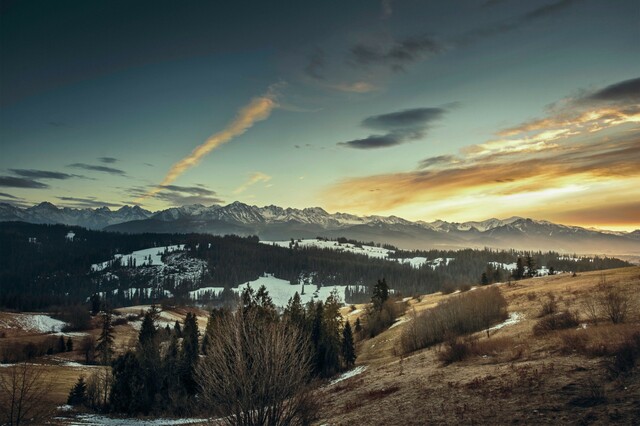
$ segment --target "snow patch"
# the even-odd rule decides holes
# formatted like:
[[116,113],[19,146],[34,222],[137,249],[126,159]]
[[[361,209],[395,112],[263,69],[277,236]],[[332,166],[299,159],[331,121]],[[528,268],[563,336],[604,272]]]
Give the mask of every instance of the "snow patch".
[[362,373],[367,369],[367,366],[359,366],[342,374],[335,379],[331,381],[329,385],[333,385]]
[[135,262],[136,267],[145,266],[165,266],[162,260],[162,254],[185,250],[184,249],[184,244],[179,245],[165,246],[159,247],[155,247],[139,250],[126,255],[120,254],[115,254],[112,260],[107,261],[97,264],[93,264],[91,267],[91,271],[101,271],[109,267],[113,261],[120,259],[123,265]]
[[486,331],[492,331],[500,329],[506,326],[512,325],[518,323],[522,319],[522,315],[517,312],[513,312],[509,314],[509,318],[504,321],[503,322],[496,325],[485,330]]
[[62,328],[67,324],[65,322],[52,318],[45,314],[19,314],[12,314],[11,318],[6,320],[0,321],[0,325],[4,328],[16,328],[32,332],[42,333],[61,332]]
[[152,419],[139,419],[113,418],[101,415],[93,414],[80,414],[68,423],[69,426],[164,426],[181,425],[203,423],[207,422],[210,419],[198,418],[189,418],[167,419],[160,418]]

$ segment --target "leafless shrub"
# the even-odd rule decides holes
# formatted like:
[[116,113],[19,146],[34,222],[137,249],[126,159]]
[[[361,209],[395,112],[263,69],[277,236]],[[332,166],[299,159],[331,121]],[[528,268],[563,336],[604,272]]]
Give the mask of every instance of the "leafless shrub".
[[633,301],[630,293],[625,291],[618,286],[607,284],[603,278],[596,288],[594,292],[590,293],[583,301],[583,307],[589,318],[596,324],[600,318],[606,318],[615,324],[624,323],[632,309]]
[[604,385],[590,377],[589,377],[583,385],[581,390],[581,394],[571,399],[569,403],[572,405],[584,408],[601,404],[606,402],[606,397]]
[[640,357],[640,332],[637,332],[618,346],[614,353],[614,357],[609,366],[609,370],[612,376],[615,377],[622,375],[630,374],[637,364]]
[[23,362],[18,364],[0,369],[0,420],[7,425],[18,425],[27,423],[41,424],[49,412],[48,404],[43,403],[53,387],[50,379],[45,377],[43,369],[33,364]]
[[546,299],[546,300],[541,301],[541,307],[538,317],[542,317],[555,314],[557,311],[557,304],[555,295],[552,293],[548,293]]
[[297,327],[281,322],[262,321],[250,314],[246,316],[239,313],[226,315],[219,320],[218,332],[211,336],[212,341],[205,357],[201,359],[196,372],[197,379],[202,389],[201,395],[205,408],[213,414],[224,416],[225,423],[232,425],[292,425],[309,423],[317,408],[310,396],[311,352],[309,342]]
[[538,336],[549,333],[551,331],[577,327],[579,324],[577,314],[567,311],[552,315],[544,317],[537,322],[533,329],[534,335]]
[[451,338],[485,329],[494,323],[507,318],[507,303],[497,287],[490,287],[483,289],[479,289],[449,298],[435,307],[418,314],[413,313],[413,320],[406,325],[401,336],[400,343],[401,350],[405,353],[413,351],[443,342],[447,338]]
[[446,365],[456,362],[464,361],[471,353],[471,344],[458,337],[452,337],[446,341],[442,349],[438,353],[438,359]]
[[89,377],[87,381],[86,396],[87,406],[97,410],[105,410],[107,407],[111,390],[113,379],[110,368],[101,367]]

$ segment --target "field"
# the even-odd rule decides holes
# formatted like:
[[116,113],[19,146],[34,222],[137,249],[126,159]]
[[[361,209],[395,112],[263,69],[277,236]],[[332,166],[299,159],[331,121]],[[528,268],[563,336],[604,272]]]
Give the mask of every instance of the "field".
[[[445,365],[439,358],[443,345],[400,356],[399,341],[402,331],[412,320],[405,317],[403,323],[373,338],[359,341],[357,366],[367,366],[363,373],[320,390],[323,403],[318,424],[344,425],[376,423],[389,425],[462,424],[638,424],[640,420],[640,380],[638,373],[611,378],[609,368],[611,357],[582,353],[569,346],[573,339],[587,339],[591,347],[601,346],[603,352],[640,330],[640,315],[636,304],[625,324],[614,325],[603,320],[597,326],[588,321],[582,302],[603,281],[625,291],[637,301],[640,291],[640,267],[581,274],[574,277],[569,274],[519,281],[510,286],[505,283],[497,284],[507,299],[510,313],[517,313],[518,320],[499,328],[474,335],[474,344],[478,353],[463,361]],[[532,330],[549,293],[554,294],[559,310],[568,309],[577,312],[581,322],[580,330],[555,331],[540,337],[534,336]],[[408,312],[425,310],[454,295],[434,294],[411,300]]]
[[[640,420],[640,374],[636,371],[613,374],[614,354],[619,345],[632,339],[632,334],[640,332],[640,266],[576,275],[565,274],[497,284],[508,303],[509,320],[462,340],[473,350],[464,360],[446,364],[442,359],[445,343],[402,355],[399,338],[417,315],[458,294],[445,295],[438,293],[404,300],[408,309],[394,326],[375,337],[358,341],[358,359],[354,370],[319,386],[315,394],[321,408],[316,424],[338,425],[371,424],[401,425],[450,424],[638,424]],[[103,367],[81,365],[83,354],[77,350],[42,357],[33,361],[52,385],[45,402],[52,411],[65,403],[70,388],[80,375],[89,376]],[[603,283],[627,294],[634,303],[624,323],[615,324],[601,317],[596,324],[589,316],[585,303]],[[533,331],[550,299],[557,312],[568,311],[575,313],[580,321],[578,326],[537,335]],[[29,341],[44,342],[52,336],[38,331],[5,327],[5,337],[0,340],[0,348]],[[116,326],[116,349],[121,353],[135,343],[139,324],[135,321]],[[160,313],[161,326],[183,320],[187,309],[171,309]],[[342,315],[352,323],[365,313],[366,304],[342,308]],[[137,306],[117,310],[121,316],[137,315],[149,306]],[[86,418],[72,420],[78,424],[100,424],[108,419]],[[201,332],[206,324],[206,312],[197,311]],[[7,324],[17,314],[1,313],[0,320]],[[56,423],[66,424],[71,420],[60,413]],[[74,345],[82,339],[82,334],[71,334]],[[98,329],[89,332],[96,336]]]

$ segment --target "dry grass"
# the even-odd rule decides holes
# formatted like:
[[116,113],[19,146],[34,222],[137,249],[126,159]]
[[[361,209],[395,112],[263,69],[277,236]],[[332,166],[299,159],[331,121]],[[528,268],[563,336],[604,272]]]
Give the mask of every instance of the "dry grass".
[[[533,336],[533,329],[541,309],[541,301],[547,300],[549,292],[554,295],[558,310],[576,312],[581,319],[587,318],[580,302],[600,284],[601,272],[580,274],[576,277],[561,275],[520,281],[511,286],[498,284],[509,305],[509,312],[518,312],[523,319],[519,322],[494,331],[489,339],[482,331],[468,338],[470,353],[466,360],[443,367],[437,357],[443,346],[422,350],[401,358],[395,347],[403,330],[412,320],[358,343],[358,365],[369,365],[366,372],[333,386],[326,387],[319,391],[324,402],[318,424],[342,425],[363,424],[408,425],[441,424],[636,424],[640,416],[640,372],[612,379],[607,367],[613,360],[616,349],[640,328],[640,311],[631,312],[625,324],[613,324],[603,318],[597,327],[587,323],[587,328],[553,331],[538,337]],[[640,267],[606,271],[607,282],[631,294],[640,295]],[[418,312],[431,308],[450,295],[434,294],[410,300],[409,305]],[[381,389],[393,389],[393,392],[372,401],[366,399],[366,394],[377,395]],[[584,341],[593,353],[584,353],[577,349]]]

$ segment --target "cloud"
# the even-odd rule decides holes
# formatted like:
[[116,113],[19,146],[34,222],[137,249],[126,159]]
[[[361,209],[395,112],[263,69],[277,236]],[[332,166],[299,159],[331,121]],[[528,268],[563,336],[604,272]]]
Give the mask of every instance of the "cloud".
[[[542,191],[551,188],[561,188],[569,183],[587,183],[610,179],[625,180],[631,178],[640,180],[640,169],[636,168],[640,161],[640,132],[636,131],[623,139],[596,142],[586,145],[582,141],[550,152],[542,152],[525,156],[513,153],[503,155],[487,156],[481,159],[436,170],[424,170],[360,177],[340,181],[326,190],[325,197],[332,209],[349,209],[364,213],[391,210],[405,206],[432,203],[440,204],[452,198],[468,195],[501,196]],[[371,190],[376,190],[376,196],[371,198]]]
[[26,188],[33,189],[42,189],[50,187],[46,184],[33,179],[11,176],[0,176],[0,187]]
[[115,163],[119,161],[117,158],[111,157],[99,157],[98,160],[103,163],[111,164]]
[[425,169],[433,166],[450,165],[460,163],[461,161],[458,156],[450,155],[443,155],[439,156],[431,157],[421,160],[418,167],[420,169]]
[[58,172],[29,169],[10,169],[11,172],[19,176],[24,177],[36,179],[53,179],[66,180],[66,179],[82,177],[83,176]]
[[366,138],[353,140],[344,142],[339,142],[338,145],[358,149],[371,149],[389,147],[398,145],[404,143],[406,139],[405,135],[401,133],[390,133],[385,135],[372,135]]
[[324,78],[322,72],[325,66],[326,61],[325,52],[320,47],[316,47],[309,57],[309,63],[305,66],[304,71],[307,75],[317,80],[323,80]]
[[[490,25],[474,29],[467,32],[457,39],[457,43],[462,45],[473,43],[488,37],[510,32],[544,18],[558,13],[570,7],[582,0],[558,0],[558,1],[538,7],[528,12],[513,19],[506,20]],[[483,6],[491,6],[502,2],[503,1],[489,0]]]
[[278,90],[283,84],[277,84],[271,86],[265,94],[252,100],[249,104],[240,110],[234,120],[230,123],[221,131],[213,135],[202,144],[195,148],[190,154],[174,164],[160,184],[136,200],[137,203],[162,191],[164,187],[171,184],[182,174],[189,169],[198,165],[202,158],[215,149],[228,142],[234,138],[243,134],[257,122],[267,119],[271,113],[278,105],[277,100]]
[[395,72],[404,71],[406,66],[416,61],[445,50],[444,45],[429,35],[418,35],[399,40],[395,40],[390,43],[359,43],[353,46],[350,50],[350,57],[349,61],[352,65],[361,67],[376,66],[382,66],[387,67]]
[[74,163],[69,165],[66,167],[77,168],[82,169],[90,171],[94,171],[106,173],[114,175],[126,176],[126,173],[122,170],[106,166],[92,165],[84,163]]
[[343,92],[352,93],[368,93],[380,90],[376,85],[363,81],[359,81],[351,83],[327,83],[323,84],[323,87]]
[[635,78],[610,85],[588,96],[586,99],[597,101],[631,101],[640,102],[640,78]]
[[432,123],[442,118],[446,111],[444,108],[417,108],[413,109],[408,109],[396,112],[368,117],[362,121],[361,126],[376,130],[387,130],[386,134],[371,135],[365,138],[338,143],[338,145],[358,149],[371,149],[395,146],[410,141],[420,139],[425,136],[426,132]]
[[0,192],[0,197],[5,198],[7,198],[17,200],[22,199],[20,198],[7,193]]
[[387,19],[391,17],[393,13],[392,2],[392,0],[381,0],[381,4],[382,16],[383,19]]
[[55,198],[68,203],[63,203],[63,206],[69,207],[80,208],[89,208],[112,207],[120,207],[121,204],[112,203],[98,200],[94,197],[83,198],[63,196],[59,196]]
[[[190,186],[165,185],[161,189],[163,190],[154,195],[155,199],[168,203],[169,205],[177,207],[187,205],[200,204],[205,205],[220,204],[224,202],[221,198],[219,198],[216,192],[207,188],[202,185]],[[158,186],[151,186],[147,187],[136,187],[125,189],[127,196],[139,199],[145,196],[152,189],[156,189]]]
[[[363,214],[422,212],[421,218],[430,215],[433,219],[444,216],[454,220],[470,220],[478,206],[491,205],[497,214],[539,216],[547,219],[586,224],[605,223],[601,200],[606,200],[607,205],[620,205],[622,210],[608,209],[612,218],[608,223],[632,223],[637,211],[627,200],[640,198],[640,144],[640,107],[636,94],[636,81],[627,80],[557,103],[547,111],[546,116],[525,122],[499,131],[496,139],[463,148],[458,155],[442,155],[421,160],[416,170],[346,179],[327,188],[323,194],[328,208],[339,211],[346,209]],[[371,126],[392,129],[395,123],[412,123],[413,114],[397,115],[389,114],[364,120]]]
[[369,117],[362,121],[362,126],[374,129],[388,130],[412,128],[423,128],[431,122],[441,118],[445,114],[446,110],[439,108],[416,108],[414,109],[408,109],[396,112]]
[[239,187],[232,192],[235,194],[239,194],[243,192],[253,185],[260,182],[266,182],[270,181],[272,177],[268,175],[261,172],[255,172],[250,176],[248,180]]

